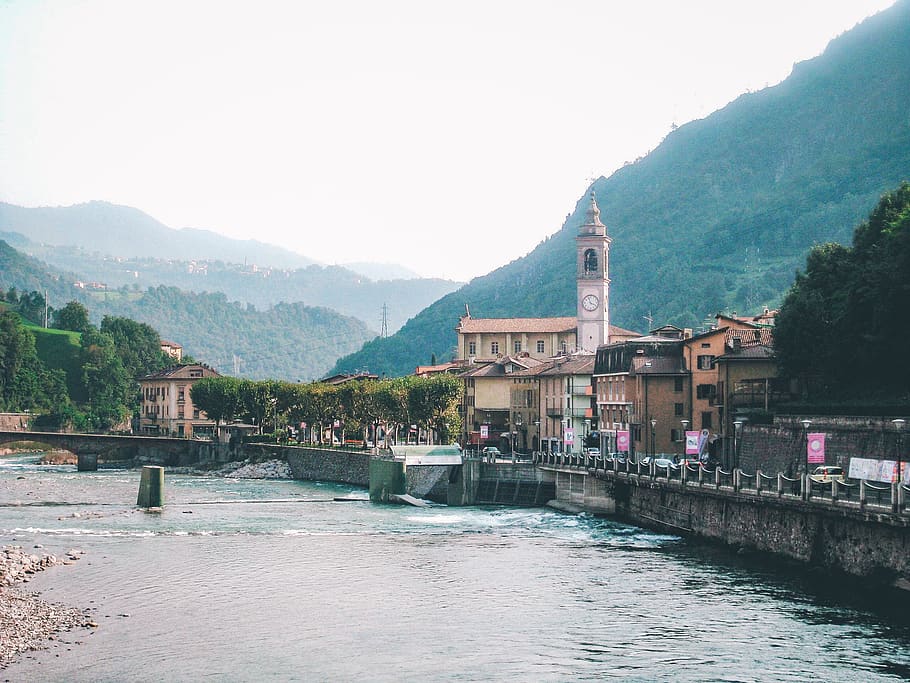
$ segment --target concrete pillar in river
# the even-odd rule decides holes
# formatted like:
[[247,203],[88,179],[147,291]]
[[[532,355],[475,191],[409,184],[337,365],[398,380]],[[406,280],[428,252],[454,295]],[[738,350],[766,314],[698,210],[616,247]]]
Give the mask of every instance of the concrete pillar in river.
[[149,508],[154,507],[162,507],[164,495],[164,468],[159,466],[143,466],[141,475],[137,505],[143,507]]

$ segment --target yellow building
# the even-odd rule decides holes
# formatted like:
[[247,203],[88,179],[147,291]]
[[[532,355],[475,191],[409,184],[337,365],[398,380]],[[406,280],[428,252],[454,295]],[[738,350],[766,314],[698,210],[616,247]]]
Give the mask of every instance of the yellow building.
[[141,434],[169,436],[188,437],[213,435],[215,423],[193,405],[190,389],[195,382],[204,377],[214,377],[221,376],[214,369],[202,364],[174,366],[140,378],[141,396],[139,430]]

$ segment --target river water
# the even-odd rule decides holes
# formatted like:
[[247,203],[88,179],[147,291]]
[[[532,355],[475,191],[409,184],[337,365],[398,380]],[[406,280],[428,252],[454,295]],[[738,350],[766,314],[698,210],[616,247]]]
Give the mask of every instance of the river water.
[[80,562],[44,571],[26,586],[47,600],[89,608],[98,628],[73,631],[48,650],[19,660],[0,674],[0,681],[579,681],[609,678],[634,681],[881,681],[910,679],[910,622],[905,601],[894,596],[845,589],[799,570],[757,565],[756,559],[603,519],[563,514],[545,509],[405,507],[334,501],[337,497],[367,497],[363,488],[303,482],[244,480],[167,474],[165,507],[159,514],[135,508],[140,472],[121,469],[78,474],[73,466],[38,466],[34,455],[0,457],[0,541],[60,554],[73,547],[86,551]]

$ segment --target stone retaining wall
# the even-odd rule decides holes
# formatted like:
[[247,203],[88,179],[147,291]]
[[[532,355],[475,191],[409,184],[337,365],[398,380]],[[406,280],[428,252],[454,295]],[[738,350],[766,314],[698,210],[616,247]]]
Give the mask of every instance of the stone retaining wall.
[[294,446],[287,446],[264,444],[245,444],[242,448],[244,455],[251,458],[259,457],[284,460],[288,463],[295,479],[310,481],[324,481],[350,484],[369,487],[369,452],[355,452]]
[[[808,432],[821,432],[826,434],[826,464],[842,466],[846,471],[851,457],[891,460],[896,460],[897,434],[889,418],[806,417],[812,420]],[[741,468],[751,473],[758,469],[764,472],[774,472],[795,473],[806,468],[806,438],[804,430],[798,420],[781,420],[772,425],[745,424],[739,449]],[[910,429],[904,441],[905,448],[910,445]]]
[[640,481],[630,478],[613,480],[617,515],[637,525],[715,540],[734,547],[742,547],[861,577],[865,577],[910,590],[910,531],[907,520],[896,515],[843,507],[829,508],[793,499],[770,495],[757,498],[753,495],[697,488],[676,489],[670,485],[645,478]]

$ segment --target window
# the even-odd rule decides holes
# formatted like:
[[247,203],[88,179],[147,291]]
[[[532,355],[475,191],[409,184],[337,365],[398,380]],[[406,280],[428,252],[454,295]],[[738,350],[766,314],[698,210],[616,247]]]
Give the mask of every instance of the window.
[[593,249],[587,249],[584,253],[583,259],[584,263],[584,273],[595,273],[598,269],[598,259],[596,251]]
[[468,343],[468,355],[471,356],[476,356],[476,342],[472,341]]
[[684,404],[682,403],[675,403],[674,406],[674,412],[675,416],[682,416],[683,414],[684,408]]
[[675,377],[674,380],[674,392],[683,392],[683,377]]
[[545,346],[544,341],[540,340],[539,339],[536,343],[537,353],[541,354],[545,352]]
[[675,429],[671,429],[671,442],[680,442],[684,440],[684,434],[682,430],[674,428]]
[[567,343],[566,341],[562,341],[560,347],[561,345],[561,351],[563,354],[567,353]]
[[706,342],[702,342],[701,344],[701,348],[710,348],[710,343]]
[[709,399],[715,397],[715,385],[711,384],[699,384],[696,388],[696,397],[699,399]]
[[712,429],[712,416],[713,416],[712,412],[702,412],[701,420],[702,424],[702,429]]
[[491,353],[495,355],[499,353],[499,343],[497,342],[492,342],[491,345]]
[[713,368],[715,357],[714,355],[699,355],[697,358],[697,365],[698,369],[703,370],[709,370]]
[[513,342],[513,352],[517,354],[521,352],[521,341],[518,341],[518,340]]
[[185,399],[185,387],[182,385],[177,387],[178,392],[177,396],[177,400],[180,401],[184,401]]

